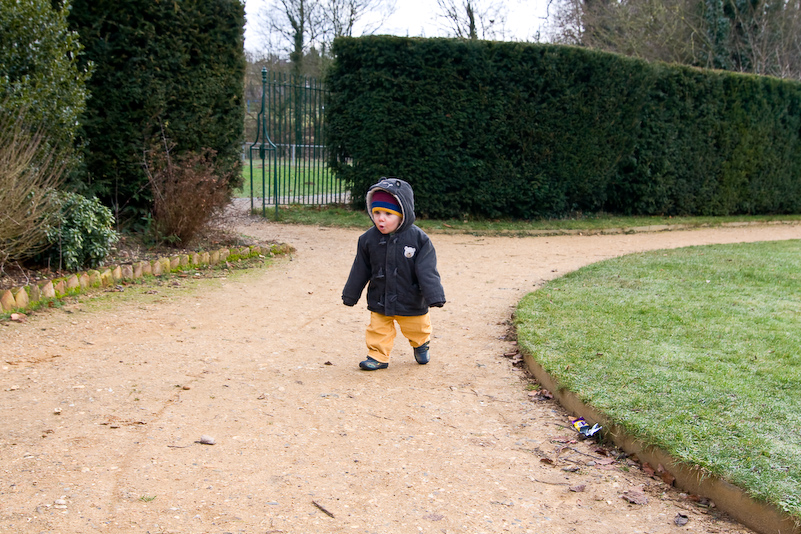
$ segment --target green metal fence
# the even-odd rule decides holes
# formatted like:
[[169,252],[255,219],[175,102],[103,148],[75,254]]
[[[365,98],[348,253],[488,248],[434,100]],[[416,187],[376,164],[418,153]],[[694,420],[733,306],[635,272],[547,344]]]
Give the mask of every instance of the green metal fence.
[[248,144],[246,157],[249,164],[249,185],[249,195],[251,199],[251,210],[259,200],[265,213],[267,205],[275,206],[276,213],[279,205],[298,204],[314,205],[347,202],[348,194],[342,183],[327,166],[327,150],[324,135],[325,105],[327,92],[322,84],[313,78],[298,77],[281,73],[269,72],[266,68],[262,70],[262,94],[260,111],[257,116],[257,130],[255,142]]

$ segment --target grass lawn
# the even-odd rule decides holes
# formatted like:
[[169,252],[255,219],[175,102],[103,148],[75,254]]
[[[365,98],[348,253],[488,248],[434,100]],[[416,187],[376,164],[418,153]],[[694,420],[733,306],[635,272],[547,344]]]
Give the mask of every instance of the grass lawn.
[[[344,185],[321,163],[301,163],[294,166],[279,160],[277,169],[279,196],[293,198],[315,195],[338,195],[344,191]],[[265,187],[262,187],[262,172],[261,161],[255,161],[252,170],[253,178],[253,196],[257,198],[272,197],[274,188],[274,175],[272,167],[268,166],[264,171],[264,177]],[[251,166],[247,160],[243,165],[243,184],[242,188],[233,192],[233,197],[247,198],[251,197]]]
[[[483,235],[527,236],[568,231],[578,231],[597,232],[653,226],[687,226],[692,227],[717,226],[727,223],[744,223],[778,221],[801,221],[801,215],[764,216],[686,217],[645,216],[631,217],[592,214],[560,219],[546,219],[525,221],[474,219],[458,219],[442,220],[417,218],[416,224],[427,232],[440,233],[461,233]],[[330,227],[345,227],[368,228],[371,223],[366,211],[339,205],[317,206],[290,205],[279,207],[278,216],[279,221],[292,224],[305,224]],[[268,210],[266,216],[270,219],[275,219],[275,210]],[[261,214],[260,207],[254,214]]]
[[593,264],[553,281],[521,300],[516,313],[520,347],[534,356],[555,379],[637,438],[659,447],[688,464],[736,484],[755,497],[775,505],[801,521],[801,240],[697,247],[637,254]]

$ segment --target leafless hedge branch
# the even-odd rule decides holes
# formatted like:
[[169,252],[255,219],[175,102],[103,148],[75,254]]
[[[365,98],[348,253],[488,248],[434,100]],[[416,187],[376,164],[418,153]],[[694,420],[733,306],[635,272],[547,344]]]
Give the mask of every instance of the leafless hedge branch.
[[45,150],[46,144],[45,131],[41,128],[31,131],[26,123],[24,113],[15,117],[0,115],[0,272],[7,262],[28,259],[46,248],[45,227],[48,217],[58,209],[53,202],[51,193],[61,182],[63,167],[55,163],[62,160],[52,151]]
[[223,210],[230,200],[228,186],[230,178],[217,176],[214,161],[215,151],[207,148],[199,152],[189,152],[177,155],[173,154],[173,146],[163,135],[161,141],[152,145],[150,150],[145,153],[143,165],[153,193],[153,213],[155,238],[165,243],[184,246],[188,244]]

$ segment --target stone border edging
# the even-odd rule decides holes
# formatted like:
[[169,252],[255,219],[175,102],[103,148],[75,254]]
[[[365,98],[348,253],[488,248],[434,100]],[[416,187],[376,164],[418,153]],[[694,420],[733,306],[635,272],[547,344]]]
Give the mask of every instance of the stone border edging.
[[705,473],[701,470],[680,462],[661,449],[646,444],[627,435],[621,427],[612,423],[606,416],[581,401],[575,393],[561,387],[541,365],[530,355],[521,351],[526,367],[540,384],[551,392],[559,403],[569,411],[584,418],[591,424],[597,423],[603,426],[603,433],[628,454],[635,454],[642,460],[653,466],[661,465],[675,477],[675,485],[683,490],[711,499],[717,507],[744,525],[762,534],[801,534],[801,526],[789,515],[772,505],[757,501],[740,488],[717,477]]
[[269,256],[284,252],[284,245],[260,246],[256,245],[229,249],[224,248],[216,251],[177,255],[142,261],[131,264],[115,265],[104,267],[102,271],[90,270],[6,290],[0,294],[0,312],[22,312],[30,309],[37,303],[53,299],[57,300],[70,295],[84,293],[92,289],[110,287],[121,281],[128,281],[140,279],[146,276],[161,276],[191,268],[209,267],[230,261],[260,256]]

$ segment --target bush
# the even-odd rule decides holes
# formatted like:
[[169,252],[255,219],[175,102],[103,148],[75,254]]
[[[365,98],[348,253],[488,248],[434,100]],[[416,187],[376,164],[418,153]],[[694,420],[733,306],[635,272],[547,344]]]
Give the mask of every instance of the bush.
[[45,140],[41,131],[33,133],[27,125],[24,113],[14,117],[3,112],[4,105],[0,102],[0,207],[0,271],[6,262],[22,260],[34,256],[47,246],[45,236],[45,222],[57,208],[52,202],[52,196],[48,193],[59,184],[63,167],[52,162],[60,160],[51,153],[42,161],[40,149]]
[[163,137],[161,143],[155,143],[145,157],[144,167],[151,189],[153,200],[153,226],[151,230],[156,240],[168,244],[188,244],[202,230],[207,227],[211,220],[224,209],[230,199],[228,187],[230,175],[218,176],[215,161],[216,151],[206,148],[199,152],[186,152],[175,156],[172,145]]
[[48,226],[46,233],[50,248],[45,251],[45,259],[50,262],[51,267],[58,266],[59,270],[64,268],[73,272],[85,267],[98,267],[109,253],[113,244],[118,240],[118,234],[113,230],[114,218],[110,209],[102,205],[97,198],[88,199],[78,194],[66,192],[54,193],[54,201],[60,210],[59,214]]
[[0,110],[11,116],[17,116],[24,110],[29,126],[41,124],[47,127],[46,138],[40,139],[39,150],[44,154],[55,150],[68,171],[77,166],[78,159],[72,150],[79,117],[84,109],[87,96],[85,85],[90,73],[91,64],[78,65],[81,48],[77,33],[68,30],[67,17],[70,10],[69,2],[58,2],[59,7],[53,8],[56,3],[49,0],[0,0]]

